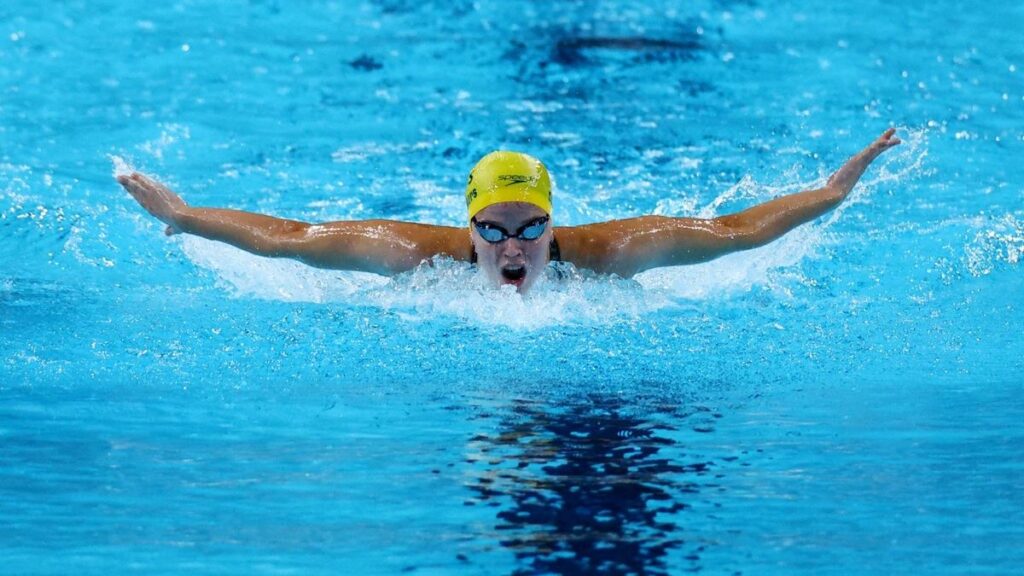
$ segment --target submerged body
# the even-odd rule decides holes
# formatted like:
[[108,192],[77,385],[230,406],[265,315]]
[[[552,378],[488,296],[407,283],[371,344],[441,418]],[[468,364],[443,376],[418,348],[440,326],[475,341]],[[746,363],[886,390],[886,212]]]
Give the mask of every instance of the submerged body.
[[467,228],[384,220],[344,221],[315,224],[226,209],[191,207],[167,187],[137,172],[117,177],[119,182],[151,214],[167,224],[166,233],[187,233],[224,242],[261,256],[292,258],[320,268],[364,271],[388,275],[410,270],[424,261],[443,254],[457,260],[475,262],[494,285],[512,285],[523,294],[529,290],[553,256],[581,268],[627,277],[652,268],[700,263],[734,252],[762,246],[840,205],[870,164],[882,153],[900,142],[891,128],[832,174],[823,188],[781,197],[733,214],[708,219],[647,216],[569,227],[553,226],[546,170],[539,161],[518,153],[496,152],[483,158],[470,174],[467,196],[470,224]]

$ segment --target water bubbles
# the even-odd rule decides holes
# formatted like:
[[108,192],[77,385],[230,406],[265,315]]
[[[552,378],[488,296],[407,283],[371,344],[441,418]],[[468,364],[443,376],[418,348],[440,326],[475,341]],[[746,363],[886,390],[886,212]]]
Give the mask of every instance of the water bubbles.
[[560,111],[564,108],[564,104],[557,101],[546,101],[520,100],[506,103],[505,107],[509,110],[517,112],[528,112],[534,114],[542,114]]
[[562,148],[567,148],[579,145],[584,140],[580,134],[573,132],[563,132],[545,131],[540,134],[541,139],[550,144]]
[[1012,214],[1007,214],[996,220],[988,222],[986,229],[976,233],[974,238],[964,247],[964,263],[971,274],[976,277],[984,276],[992,273],[1000,262],[1016,266],[1024,257],[1024,221]]
[[[161,130],[159,136],[155,139],[147,141],[137,147],[138,149],[158,160],[163,160],[165,152],[175,147],[179,142],[191,139],[190,129],[184,125],[172,123],[158,125]],[[182,150],[178,150],[178,157],[183,159],[184,155]]]
[[114,155],[108,155],[108,157],[111,161],[113,166],[113,177],[117,178],[121,176],[127,176],[136,171],[133,165],[120,156]]

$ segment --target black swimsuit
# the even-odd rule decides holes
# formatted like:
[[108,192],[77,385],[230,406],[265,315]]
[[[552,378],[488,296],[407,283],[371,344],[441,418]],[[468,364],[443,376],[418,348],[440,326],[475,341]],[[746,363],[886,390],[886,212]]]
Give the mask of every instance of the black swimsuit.
[[[549,261],[554,262],[561,262],[560,250],[556,239],[552,237],[549,250]],[[471,246],[471,264],[476,264],[478,259],[477,254],[474,247]]]

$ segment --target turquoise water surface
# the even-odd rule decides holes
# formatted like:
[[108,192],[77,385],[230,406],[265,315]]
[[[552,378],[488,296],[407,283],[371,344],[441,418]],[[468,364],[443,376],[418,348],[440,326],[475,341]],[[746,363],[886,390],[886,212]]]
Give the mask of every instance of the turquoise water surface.
[[[183,574],[570,574],[1017,573],[1024,562],[1024,351],[1021,260],[1024,256],[1024,4],[866,2],[854,8],[813,0],[668,2],[180,1],[149,9],[116,0],[44,4],[16,0],[0,5],[0,572],[14,574]],[[390,279],[263,259],[195,237],[169,237],[112,179],[128,165],[164,180],[192,204],[235,208],[312,221],[379,217],[462,226],[464,176],[479,156],[499,147],[526,151],[546,161],[556,182],[554,220],[563,226],[645,214],[711,217],[814,186],[891,124],[905,142],[875,163],[844,206],[768,246],[698,266],[660,269],[626,280],[570,270],[567,279],[548,278],[526,297],[485,287],[475,269],[449,260]]]

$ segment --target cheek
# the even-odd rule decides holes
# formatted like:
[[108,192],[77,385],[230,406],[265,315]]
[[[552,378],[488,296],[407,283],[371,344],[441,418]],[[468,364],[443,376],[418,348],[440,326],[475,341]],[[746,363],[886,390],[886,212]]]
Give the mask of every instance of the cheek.
[[471,237],[471,241],[473,248],[476,253],[478,261],[484,261],[493,257],[493,247],[487,243],[474,237]]
[[530,260],[536,264],[542,264],[546,261],[549,250],[549,242],[538,242],[530,247],[529,252]]
[[497,263],[501,258],[501,252],[494,247],[496,246],[481,242],[476,245],[477,255],[477,265],[490,274],[496,273]]
[[502,254],[500,249],[496,246],[492,245],[486,245],[481,247],[483,251],[482,254],[481,259],[490,262],[494,262],[500,260]]

